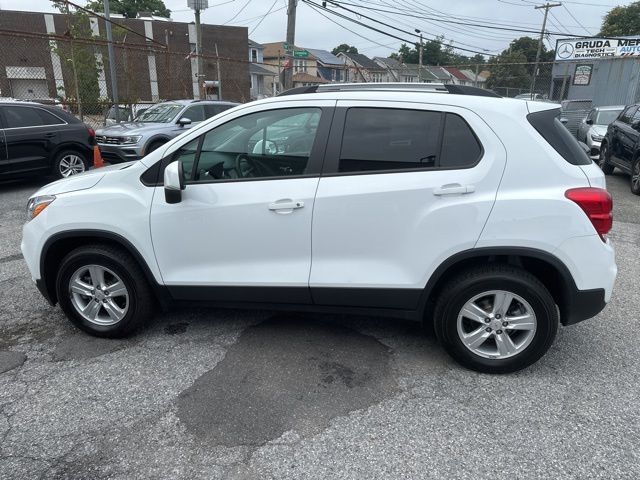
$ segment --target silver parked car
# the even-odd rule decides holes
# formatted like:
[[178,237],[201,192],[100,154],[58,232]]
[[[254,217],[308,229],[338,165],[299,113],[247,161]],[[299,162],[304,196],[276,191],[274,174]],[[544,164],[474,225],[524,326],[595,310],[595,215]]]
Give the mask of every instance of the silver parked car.
[[600,149],[603,138],[606,134],[608,125],[612,123],[619,115],[626,106],[603,106],[597,107],[590,110],[586,118],[579,124],[577,132],[577,139],[585,143],[589,147],[591,159],[599,160]]
[[176,100],[157,104],[149,108],[140,114],[131,122],[119,123],[100,129],[96,131],[96,140],[101,152],[102,158],[110,163],[119,163],[139,159],[168,141],[184,132],[190,127],[237,105],[237,103],[222,101],[196,100]]

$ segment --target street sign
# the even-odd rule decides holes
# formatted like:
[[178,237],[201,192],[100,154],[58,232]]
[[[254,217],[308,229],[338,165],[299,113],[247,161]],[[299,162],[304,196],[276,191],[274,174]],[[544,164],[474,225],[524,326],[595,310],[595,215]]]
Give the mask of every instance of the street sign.
[[289,44],[285,42],[284,44],[283,42],[283,49],[286,51],[288,51],[290,48]]
[[299,50],[293,52],[293,56],[299,58],[305,58],[309,56],[309,52],[305,50]]

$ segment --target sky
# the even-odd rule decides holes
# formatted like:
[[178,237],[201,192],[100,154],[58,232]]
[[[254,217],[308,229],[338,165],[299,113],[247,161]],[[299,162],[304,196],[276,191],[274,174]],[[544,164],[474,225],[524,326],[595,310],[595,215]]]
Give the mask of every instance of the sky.
[[[504,50],[512,39],[525,35],[537,37],[535,33],[508,31],[441,22],[438,18],[450,21],[540,31],[543,19],[543,10],[537,10],[533,7],[544,2],[533,0],[453,0],[446,2],[439,0],[344,0],[346,7],[406,31],[402,32],[377,24],[379,28],[405,39],[418,41],[412,34],[416,28],[422,31],[426,40],[442,34],[456,46],[493,56]],[[346,43],[356,46],[360,52],[368,56],[387,56],[397,50],[402,41],[352,23],[327,12],[322,12],[329,20],[300,0],[298,6],[295,44],[302,47],[330,50],[339,44]],[[202,23],[247,26],[252,40],[262,43],[284,40],[286,29],[286,0],[209,0],[210,7],[201,14]],[[551,9],[546,31],[579,35],[597,35],[606,12],[615,6],[629,4],[633,0],[566,0],[562,6]],[[26,9],[23,0],[0,0],[0,10],[54,11],[49,0],[30,0]],[[193,12],[187,8],[187,0],[165,0],[165,4],[172,12],[172,20],[188,22],[193,21]],[[339,8],[332,8],[330,12],[339,12],[354,19],[355,15]],[[551,36],[544,44],[553,46],[558,36]],[[395,15],[384,12],[389,10],[400,11],[404,15]],[[372,25],[377,25],[361,16],[360,20]],[[474,53],[460,49],[459,53],[470,55]],[[367,10],[365,5],[382,11]],[[86,0],[74,0],[82,6]],[[322,0],[309,0],[320,5]]]

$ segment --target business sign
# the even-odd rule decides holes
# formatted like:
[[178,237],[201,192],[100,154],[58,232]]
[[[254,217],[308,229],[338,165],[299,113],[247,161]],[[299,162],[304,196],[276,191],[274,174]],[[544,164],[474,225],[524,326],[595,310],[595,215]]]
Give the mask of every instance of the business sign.
[[593,68],[593,64],[578,64],[576,66],[573,81],[573,85],[586,86],[590,84]]
[[588,39],[578,39],[558,40],[556,44],[556,53],[555,57],[556,61],[575,60],[582,60],[629,57],[640,56],[640,37],[635,38],[615,39],[592,38]]

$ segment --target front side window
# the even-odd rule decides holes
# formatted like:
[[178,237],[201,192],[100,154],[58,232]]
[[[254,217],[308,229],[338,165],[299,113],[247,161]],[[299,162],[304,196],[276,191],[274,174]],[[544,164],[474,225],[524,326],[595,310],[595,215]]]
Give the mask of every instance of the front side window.
[[188,108],[181,114],[181,118],[186,118],[190,119],[192,123],[195,123],[203,121],[206,119],[205,109],[204,105],[195,105]]
[[[318,108],[292,108],[250,114],[233,120],[217,127],[201,136],[201,140],[195,140],[179,151],[177,157],[183,164],[185,180],[192,183],[231,180],[297,176],[306,174],[322,110]],[[192,152],[195,144],[196,152]],[[186,149],[186,153],[179,153]]]

